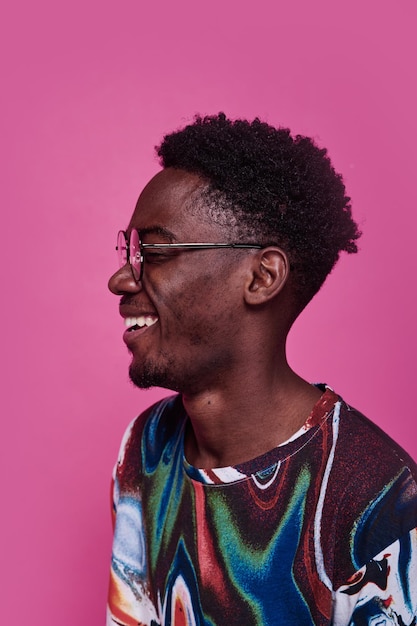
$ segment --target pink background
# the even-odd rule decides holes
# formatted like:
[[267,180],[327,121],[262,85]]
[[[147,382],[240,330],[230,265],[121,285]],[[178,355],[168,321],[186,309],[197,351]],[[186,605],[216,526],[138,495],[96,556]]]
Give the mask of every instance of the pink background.
[[2,483],[2,624],[42,626],[103,625],[111,536],[108,497],[110,474],[124,428],[137,413],[165,391],[138,392],[127,381],[128,356],[121,340],[122,325],[117,313],[117,299],[106,291],[107,276],[115,269],[115,232],[127,223],[140,189],[158,167],[152,150],[163,134],[188,121],[195,112],[214,113],[222,109],[232,116],[260,116],[271,123],[290,126],[295,132],[310,134],[327,147],[337,169],[344,173],[356,216],[364,232],[359,256],[343,258],[324,288],[294,328],[290,342],[290,363],[309,380],[325,380],[385,429],[417,457],[413,396],[416,342],[415,254],[416,228],[416,18],[414,1],[257,0],[151,2],[127,0],[114,3],[92,0],[17,2],[2,9],[0,38],[2,71],[2,245],[2,355],[3,409],[1,441]]

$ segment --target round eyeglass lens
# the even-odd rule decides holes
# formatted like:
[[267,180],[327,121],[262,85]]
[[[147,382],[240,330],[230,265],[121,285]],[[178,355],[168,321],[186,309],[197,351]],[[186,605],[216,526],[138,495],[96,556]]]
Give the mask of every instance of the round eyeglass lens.
[[132,229],[130,236],[130,241],[129,245],[130,251],[130,256],[129,260],[132,268],[132,272],[134,277],[136,281],[140,281],[141,269],[141,255],[139,235],[137,229]]
[[116,248],[119,262],[119,266],[122,267],[126,264],[127,260],[127,246],[126,241],[125,232],[121,230],[118,232],[117,239],[117,244]]

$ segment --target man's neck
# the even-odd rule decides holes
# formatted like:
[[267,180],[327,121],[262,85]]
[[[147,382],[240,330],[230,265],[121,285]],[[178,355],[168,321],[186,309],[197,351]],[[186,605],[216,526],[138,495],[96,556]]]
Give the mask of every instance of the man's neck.
[[190,420],[185,440],[185,455],[189,463],[200,468],[224,467],[241,463],[257,457],[285,441],[301,428],[321,394],[319,390],[299,377],[285,364],[277,374],[260,377],[246,377],[244,385],[239,377],[223,381],[221,387],[201,391],[195,394],[183,394],[183,403]]

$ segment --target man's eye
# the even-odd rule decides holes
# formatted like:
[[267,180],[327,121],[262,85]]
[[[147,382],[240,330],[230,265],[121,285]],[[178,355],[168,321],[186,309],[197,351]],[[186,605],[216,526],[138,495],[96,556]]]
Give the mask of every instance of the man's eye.
[[170,254],[168,251],[158,250],[146,250],[145,249],[144,254],[145,261],[152,263],[152,262],[156,262],[165,260],[169,258]]

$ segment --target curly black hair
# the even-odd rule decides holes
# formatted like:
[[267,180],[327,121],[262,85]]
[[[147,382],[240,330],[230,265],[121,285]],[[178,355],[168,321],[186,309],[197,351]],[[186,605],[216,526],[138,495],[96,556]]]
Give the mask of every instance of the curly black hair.
[[243,119],[229,120],[223,112],[213,116],[196,116],[192,124],[165,136],[161,144],[156,150],[164,168],[172,167],[200,175],[208,184],[205,199],[220,212],[232,213],[239,226],[240,238],[252,237],[264,245],[279,245],[289,257],[292,281],[299,309],[303,308],[319,289],[337,261],[341,251],[357,253],[356,241],[361,234],[351,215],[350,198],[346,196],[344,184],[341,175],[335,172],[325,149],[317,147],[311,138],[299,135],[292,137],[288,128],[275,128],[255,118],[252,122]]

